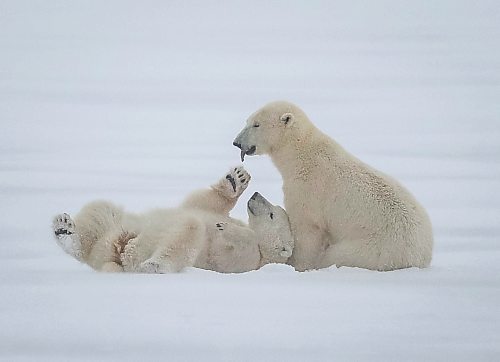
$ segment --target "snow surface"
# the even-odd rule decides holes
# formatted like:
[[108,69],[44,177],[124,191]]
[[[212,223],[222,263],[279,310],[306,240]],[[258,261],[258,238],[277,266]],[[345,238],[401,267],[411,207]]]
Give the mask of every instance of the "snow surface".
[[[500,6],[498,1],[253,1],[249,2],[125,1],[2,1],[0,8],[0,359],[7,361],[129,360],[134,361],[353,361],[372,360],[473,361],[500,360]],[[403,181],[429,210],[435,229],[435,256],[431,269],[380,273],[347,268],[297,273],[284,264],[241,275],[225,275],[193,269],[177,275],[108,275],[96,273],[65,255],[51,238],[51,217],[60,212],[76,213],[84,203],[99,198],[112,200],[136,211],[177,204],[191,190],[208,185],[238,161],[239,152],[230,144],[248,116],[265,102],[286,98],[300,105],[318,126],[363,160]],[[257,190],[275,202],[282,203],[281,178],[267,157],[253,157],[244,163],[254,178],[244,200]],[[246,219],[243,199],[233,216]]]

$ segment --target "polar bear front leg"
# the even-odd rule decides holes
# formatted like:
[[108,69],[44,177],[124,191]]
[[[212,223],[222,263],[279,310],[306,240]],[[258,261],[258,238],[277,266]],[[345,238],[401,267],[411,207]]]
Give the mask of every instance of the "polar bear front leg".
[[193,208],[200,209],[224,215],[228,215],[230,211],[234,208],[238,199],[247,188],[251,179],[251,177],[243,167],[236,167],[231,169],[228,173],[209,189],[197,191],[193,193],[186,199],[182,205],[183,208]]
[[318,268],[320,258],[323,250],[322,239],[324,235],[323,231],[317,227],[301,220],[294,222],[291,216],[290,218],[295,242],[295,246],[291,257],[288,262],[291,265],[298,271],[305,271]]
[[211,187],[216,190],[225,197],[231,199],[239,198],[248,186],[251,179],[250,174],[242,167],[235,167],[228,172],[220,181]]

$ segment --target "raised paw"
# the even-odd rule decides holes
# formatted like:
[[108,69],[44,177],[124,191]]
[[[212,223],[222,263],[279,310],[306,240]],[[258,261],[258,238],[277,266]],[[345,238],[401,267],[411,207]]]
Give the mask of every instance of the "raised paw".
[[82,246],[81,244],[79,235],[76,232],[76,227],[74,222],[68,214],[64,213],[59,215],[54,218],[53,223],[53,232],[57,242],[64,251],[79,260],[82,260],[83,254]]
[[53,230],[55,237],[59,239],[66,236],[73,235],[75,232],[75,223],[71,218],[69,214],[64,213],[55,217],[53,221]]
[[225,189],[229,197],[235,198],[240,196],[244,192],[248,186],[251,179],[250,175],[244,168],[240,166],[241,167],[236,167],[230,170],[230,171],[225,177],[226,185]]

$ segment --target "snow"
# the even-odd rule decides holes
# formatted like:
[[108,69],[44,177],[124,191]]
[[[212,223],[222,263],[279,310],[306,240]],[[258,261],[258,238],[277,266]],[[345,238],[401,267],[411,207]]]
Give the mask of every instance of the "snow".
[[[130,360],[211,361],[495,360],[500,358],[500,8],[497,1],[279,1],[275,2],[45,1],[4,0],[0,4],[0,335],[0,361]],[[265,102],[283,98],[299,104],[317,125],[358,157],[404,182],[429,211],[435,228],[435,255],[431,269],[382,273],[346,268],[300,273],[280,264],[242,275],[225,275],[194,269],[175,275],[99,274],[71,259],[57,246],[50,233],[51,217],[60,212],[76,213],[90,199],[109,199],[136,211],[177,204],[190,191],[215,181],[231,166],[239,163],[239,152],[230,144],[248,116]],[[248,157],[244,164],[254,178],[233,216],[246,220],[244,201],[257,190],[276,203],[282,203],[281,178],[267,157]]]

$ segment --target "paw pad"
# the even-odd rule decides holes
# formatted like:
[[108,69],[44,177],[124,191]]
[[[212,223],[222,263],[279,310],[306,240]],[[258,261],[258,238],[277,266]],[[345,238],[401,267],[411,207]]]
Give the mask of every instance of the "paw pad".
[[226,178],[231,184],[232,187],[234,192],[238,191],[237,190],[237,188],[236,181],[232,175],[227,175]]
[[53,223],[53,231],[56,237],[59,238],[66,236],[73,235],[75,232],[75,225],[69,214],[64,213],[55,217]]
[[247,188],[251,178],[247,171],[242,167],[237,167],[232,169],[228,175],[226,175],[226,180],[228,180],[231,186],[232,190],[236,197],[239,197],[245,190]]

